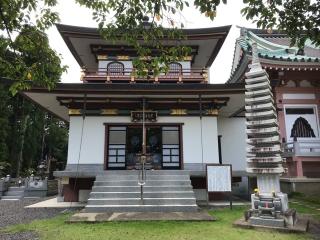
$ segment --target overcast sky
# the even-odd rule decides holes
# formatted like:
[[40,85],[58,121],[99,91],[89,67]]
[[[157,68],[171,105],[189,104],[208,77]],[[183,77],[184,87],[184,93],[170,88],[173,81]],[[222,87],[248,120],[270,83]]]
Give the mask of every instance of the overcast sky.
[[[240,11],[243,6],[242,1],[238,0],[228,1],[229,5],[221,5],[217,11],[217,17],[212,21],[199,13],[197,10],[189,8],[183,11],[183,15],[186,20],[185,24],[185,28],[198,28],[222,26],[229,25],[233,25],[233,26],[221,50],[210,69],[210,77],[211,83],[223,83],[228,80],[232,63],[235,40],[239,35],[239,29],[235,26],[254,27],[256,26],[241,16]],[[97,23],[92,20],[91,12],[87,9],[79,6],[71,0],[60,0],[56,9],[59,13],[62,25],[63,24],[90,27],[96,27]],[[69,66],[68,70],[69,71],[62,76],[62,82],[80,82],[80,67],[73,57],[60,35],[55,27],[51,27],[48,31],[51,46],[59,53],[62,55],[62,63]]]

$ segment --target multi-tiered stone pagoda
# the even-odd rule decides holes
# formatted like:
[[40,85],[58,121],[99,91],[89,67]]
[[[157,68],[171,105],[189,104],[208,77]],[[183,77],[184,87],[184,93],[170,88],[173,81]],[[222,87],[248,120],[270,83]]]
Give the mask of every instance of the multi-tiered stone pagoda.
[[284,227],[286,224],[284,217],[284,213],[288,210],[288,202],[286,194],[281,193],[280,188],[280,183],[279,179],[284,170],[282,163],[280,139],[278,129],[278,124],[276,112],[268,74],[261,67],[258,56],[257,46],[254,42],[252,46],[252,63],[250,67],[250,71],[246,74],[246,90],[245,101],[247,133],[247,172],[257,176],[257,184],[258,188],[252,196],[252,208],[249,215],[249,222],[254,225],[264,225],[280,227]]

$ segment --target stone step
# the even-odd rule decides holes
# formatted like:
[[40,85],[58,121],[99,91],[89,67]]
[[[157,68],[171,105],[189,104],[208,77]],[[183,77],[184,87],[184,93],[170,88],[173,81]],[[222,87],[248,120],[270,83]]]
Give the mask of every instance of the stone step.
[[[136,192],[140,191],[140,186],[93,186],[92,191],[95,192]],[[144,191],[148,192],[155,191],[192,191],[192,187],[191,185],[187,186],[171,185],[169,186],[144,186]]]
[[1,200],[19,200],[23,198],[23,196],[3,196],[2,195]]
[[[147,175],[166,175],[164,176],[171,175],[189,175],[189,171],[185,170],[148,170],[146,171]],[[101,176],[105,177],[109,175],[117,175],[115,176],[124,175],[133,175],[137,176],[138,175],[140,171],[138,170],[107,170],[97,176]]]
[[25,187],[23,186],[19,187],[17,186],[13,186],[15,187],[10,187],[9,186],[8,191],[24,191]]
[[[125,205],[129,206],[134,205],[140,205],[141,203],[141,199],[139,198],[89,198],[88,200],[88,204],[91,205]],[[196,202],[195,198],[150,198],[144,197],[143,204],[146,205],[169,205],[167,204],[174,205],[189,205],[196,204]]]
[[24,195],[24,191],[7,191],[9,192],[5,192],[4,195],[7,196],[23,196]]
[[173,170],[167,170],[163,171],[151,170],[146,172],[146,182],[143,187],[144,193],[144,201],[141,203],[140,194],[141,186],[139,186],[138,182],[140,171],[134,170],[129,170],[125,171],[108,171],[104,174],[99,174],[96,178],[94,185],[88,199],[88,203],[85,209],[86,212],[174,212],[179,211],[185,212],[196,211],[198,210],[193,190],[191,184],[189,171]]
[[[181,186],[190,185],[192,181],[188,180],[147,180],[145,186],[167,186],[171,185],[176,186]],[[110,180],[106,181],[96,181],[94,182],[94,186],[139,186],[138,184],[138,180],[119,180],[115,181],[113,180]]]
[[[144,197],[149,198],[176,198],[189,198],[194,197],[194,192],[192,191],[168,191],[164,192],[164,191],[160,192],[162,191],[155,192],[157,191],[150,192],[146,192],[145,190],[144,195]],[[90,198],[140,198],[140,191],[136,191],[138,192],[91,192],[90,194]]]
[[83,211],[84,212],[196,212],[198,211],[198,207],[195,203],[191,205],[133,205],[129,206],[123,205],[87,205]]
[[[117,175],[111,174],[109,175],[97,175],[96,177],[96,181],[100,181],[119,180],[138,180],[139,176],[138,174],[130,175]],[[190,178],[190,176],[185,174],[183,175],[155,175],[147,174],[146,177],[147,180],[189,180]]]

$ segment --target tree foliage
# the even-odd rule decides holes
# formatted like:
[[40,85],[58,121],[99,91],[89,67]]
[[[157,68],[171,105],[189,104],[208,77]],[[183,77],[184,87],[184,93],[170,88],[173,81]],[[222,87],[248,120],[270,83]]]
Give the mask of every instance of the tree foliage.
[[[155,71],[155,74],[167,70],[168,63],[182,59],[190,53],[190,48],[182,45],[181,42],[185,37],[181,30],[184,26],[182,22],[177,21],[176,15],[181,13],[185,7],[194,7],[206,16],[213,20],[216,15],[217,7],[222,3],[226,4],[227,0],[214,0],[210,1],[204,0],[185,1],[181,0],[134,0],[124,1],[110,0],[106,1],[102,0],[75,0],[81,5],[85,6],[93,11],[93,18],[97,21],[101,33],[106,39],[128,43],[133,46],[141,57],[133,62],[143,76],[144,69],[151,69]],[[241,11],[246,18],[254,20],[257,24],[257,27],[268,29],[276,28],[287,33],[292,40],[292,45],[297,45],[302,49],[306,39],[310,38],[316,46],[320,44],[319,26],[320,20],[320,1],[300,0],[242,0],[245,4],[245,8]],[[151,21],[148,25],[145,22],[145,16],[151,17]],[[153,49],[157,49],[157,55],[150,58]],[[169,41],[164,40],[168,40],[176,46],[167,46]],[[232,7],[232,0],[228,4]]]
[[[92,10],[94,19],[99,27],[102,36],[107,39],[132,45],[140,57],[133,61],[139,75],[146,75],[152,70],[156,74],[167,71],[169,62],[181,60],[190,53],[191,49],[181,43],[186,38],[181,30],[184,26],[182,12],[186,8],[192,7],[212,20],[216,17],[217,7],[221,4],[227,4],[226,0],[129,0],[125,1],[111,0],[73,0],[77,3]],[[19,90],[28,88],[33,84],[41,85],[50,89],[58,82],[61,74],[67,67],[62,66],[58,55],[49,46],[47,36],[43,32],[59,20],[58,13],[53,11],[53,7],[57,5],[57,0],[2,0],[0,6],[0,30],[2,34],[0,38],[0,72],[2,77],[7,77],[17,80],[11,89],[14,94]],[[285,31],[292,40],[292,45],[298,45],[301,49],[307,38],[311,39],[315,45],[320,45],[319,25],[320,19],[320,0],[243,0],[245,6],[241,13],[247,18],[256,21],[258,27],[269,29],[279,29]],[[151,20],[148,24],[144,21],[146,16]],[[232,0],[228,4],[232,7]],[[153,54],[155,50],[157,54]]]
[[57,4],[57,0],[2,0],[0,4],[0,30],[2,34],[0,37],[0,76],[9,78],[15,81],[10,90],[14,95],[20,90],[29,88],[34,84],[51,89],[60,79],[61,74],[66,70],[66,66],[61,66],[60,56],[50,48],[48,38],[44,31],[59,20],[58,14],[51,9]]
[[266,1],[258,0],[243,0],[246,6],[242,11],[243,15],[245,15],[247,19],[253,19],[256,23],[258,28],[283,30],[291,39],[291,45],[297,45],[302,49],[308,37],[315,45],[320,45],[320,1],[318,0],[310,1],[312,0],[270,0]]
[[22,174],[30,169],[37,169],[37,166],[45,159],[55,158],[62,164],[66,162],[68,132],[67,125],[63,122],[51,116],[35,105],[23,99],[20,95],[12,96],[8,90],[8,86],[0,83],[0,122],[1,126],[0,131],[0,178],[7,174],[17,176]]

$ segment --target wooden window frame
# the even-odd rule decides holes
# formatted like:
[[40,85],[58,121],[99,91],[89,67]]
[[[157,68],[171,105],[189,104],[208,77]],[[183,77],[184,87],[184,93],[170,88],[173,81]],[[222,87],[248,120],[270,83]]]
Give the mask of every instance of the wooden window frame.
[[[122,76],[124,75],[125,67],[124,69],[124,64],[122,62],[116,61],[111,61],[113,62],[109,62],[107,65],[107,75],[110,76]],[[118,64],[122,66],[122,71],[116,72],[109,71],[111,70],[109,69],[112,64]]]
[[[178,62],[172,62],[168,64],[170,65],[169,66],[168,75],[171,76],[178,76],[182,75],[183,69],[182,64]],[[171,70],[170,66],[173,65],[179,66],[179,69],[174,68],[172,69]]]

